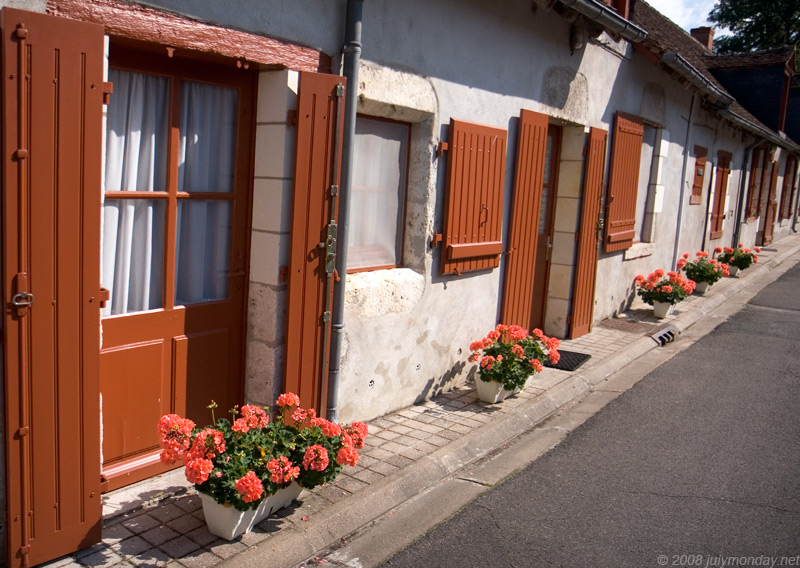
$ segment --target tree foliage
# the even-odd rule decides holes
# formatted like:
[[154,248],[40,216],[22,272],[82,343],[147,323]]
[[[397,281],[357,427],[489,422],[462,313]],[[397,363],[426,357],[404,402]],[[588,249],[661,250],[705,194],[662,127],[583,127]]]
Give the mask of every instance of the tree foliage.
[[721,27],[728,28],[732,35],[720,37],[714,40],[714,51],[720,53],[745,52],[796,44],[800,38],[800,0],[717,0],[707,19]]

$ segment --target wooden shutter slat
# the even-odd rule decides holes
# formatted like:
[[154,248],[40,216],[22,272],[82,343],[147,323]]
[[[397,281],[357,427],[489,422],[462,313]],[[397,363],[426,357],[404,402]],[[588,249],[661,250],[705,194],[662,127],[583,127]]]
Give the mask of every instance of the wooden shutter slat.
[[535,262],[546,153],[548,120],[546,115],[522,109],[520,120],[518,137],[512,205],[501,317],[503,323],[520,325],[526,329],[530,328],[532,294],[535,276]]
[[[456,248],[458,258],[451,258],[450,245],[468,245],[501,241],[503,196],[507,134],[506,130],[451,118],[450,133],[451,144],[448,153],[447,182],[444,211],[442,269],[442,274],[460,274],[464,272],[499,267],[499,253],[487,255],[484,248]],[[477,256],[459,256],[471,250],[484,252]]]
[[721,238],[723,232],[724,210],[723,212],[730,170],[730,164],[732,156],[730,152],[720,151],[718,154],[718,163],[716,173],[715,195],[711,218],[711,227],[710,240]]
[[607,138],[607,131],[593,127],[590,132],[585,172],[577,255],[573,291],[571,322],[569,337],[573,339],[584,335],[590,331],[592,324],[598,250],[597,241],[597,224],[601,207],[602,190],[604,175]]
[[607,202],[605,252],[612,252],[626,249],[632,245],[635,234],[636,202],[644,124],[642,118],[618,112],[615,120],[614,141]]

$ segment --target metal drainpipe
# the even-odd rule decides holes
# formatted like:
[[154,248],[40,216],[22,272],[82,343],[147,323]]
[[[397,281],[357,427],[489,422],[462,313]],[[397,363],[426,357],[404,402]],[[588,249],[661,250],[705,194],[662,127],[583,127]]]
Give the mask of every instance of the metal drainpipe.
[[672,263],[671,266],[676,266],[677,262],[681,230],[681,226],[686,185],[686,173],[688,169],[689,153],[689,147],[691,143],[692,137],[691,137],[693,126],[692,122],[693,118],[693,112],[697,95],[693,93],[690,107],[690,111],[688,121],[685,148],[685,156],[682,167],[681,182],[681,188],[674,247]]
[[338,421],[338,387],[340,371],[341,340],[344,328],[344,309],[349,223],[349,206],[352,177],[353,151],[358,94],[358,75],[361,51],[361,36],[363,0],[347,0],[342,72],[347,81],[342,149],[342,163],[340,183],[337,251],[335,266],[340,278],[334,285],[327,393],[327,407],[326,418],[331,421]]
[[742,169],[742,173],[740,177],[740,183],[739,194],[737,202],[736,221],[731,247],[735,248],[739,241],[741,230],[742,219],[741,218],[744,205],[746,178],[747,180],[748,169],[751,159],[752,150],[763,141],[757,139],[745,148]]

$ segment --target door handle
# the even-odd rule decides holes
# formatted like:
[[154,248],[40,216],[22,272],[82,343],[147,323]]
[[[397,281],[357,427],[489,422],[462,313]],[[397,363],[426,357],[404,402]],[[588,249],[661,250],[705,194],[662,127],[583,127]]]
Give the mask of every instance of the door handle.
[[19,308],[30,307],[34,300],[34,294],[25,292],[20,292],[12,297],[11,304],[15,307]]

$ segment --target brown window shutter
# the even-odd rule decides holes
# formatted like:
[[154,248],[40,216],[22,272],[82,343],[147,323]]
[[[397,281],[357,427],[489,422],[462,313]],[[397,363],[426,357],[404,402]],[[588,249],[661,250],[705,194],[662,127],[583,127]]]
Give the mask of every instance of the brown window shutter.
[[704,177],[707,158],[707,149],[699,146],[695,146],[694,151],[696,159],[695,164],[691,197],[690,198],[690,204],[700,204],[702,201],[702,194]]
[[794,181],[794,177],[796,169],[796,158],[789,156],[786,161],[781,197],[780,214],[780,220],[786,219],[790,217],[789,212],[793,198]]
[[465,272],[498,267],[502,248],[502,215],[507,137],[507,130],[451,118],[448,158],[442,256],[442,274],[459,274]]
[[644,124],[640,117],[617,112],[615,123],[611,168],[606,207],[606,230],[604,246],[604,252],[612,252],[626,249],[632,245],[635,233],[636,202]]
[[712,210],[710,239],[719,239],[722,235],[724,216],[724,206],[730,170],[730,164],[732,157],[731,153],[723,151],[718,151],[718,162],[716,174],[715,196]]
[[601,129],[591,128],[586,163],[584,185],[581,206],[580,226],[578,240],[577,262],[575,272],[570,332],[568,338],[573,339],[584,335],[590,331],[593,318],[593,312],[598,252],[598,222],[601,209],[602,191],[604,177],[607,136],[607,131]]
[[750,182],[748,187],[747,206],[746,214],[749,220],[755,218],[756,213],[756,209],[762,181],[763,168],[762,163],[764,152],[762,148],[754,150],[753,154],[750,177]]
[[530,329],[531,311],[531,299],[535,275],[535,263],[547,141],[548,119],[546,115],[522,109],[520,117],[511,218],[511,223],[509,231],[508,254],[506,261],[502,309],[501,319],[502,323],[519,325],[526,329]]

